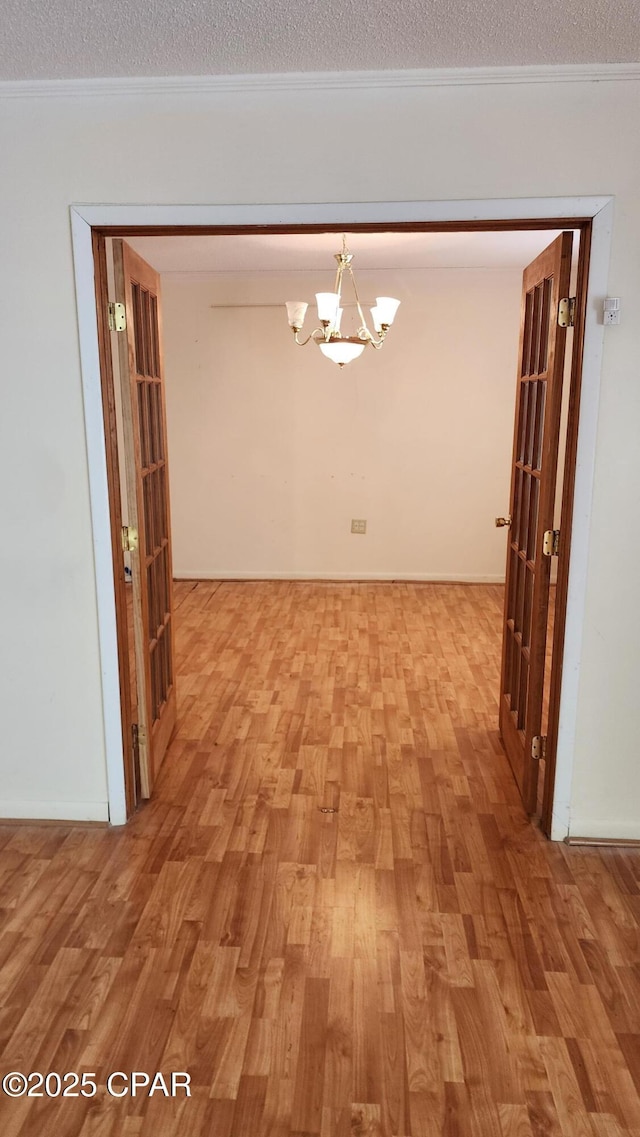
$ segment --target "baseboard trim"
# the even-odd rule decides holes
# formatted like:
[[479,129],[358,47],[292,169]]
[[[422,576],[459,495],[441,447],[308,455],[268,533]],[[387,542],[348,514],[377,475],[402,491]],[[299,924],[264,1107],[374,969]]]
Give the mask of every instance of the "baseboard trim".
[[109,822],[105,821],[91,821],[61,820],[41,818],[13,818],[0,818],[0,829],[5,828],[30,827],[47,828],[54,828],[105,829],[109,829]]
[[333,582],[386,582],[409,583],[416,582],[478,584],[504,584],[504,574],[496,575],[453,574],[441,573],[370,573],[346,572],[342,573],[330,572],[228,572],[176,571],[174,575],[174,581],[260,581],[279,580]]
[[630,838],[614,838],[576,837],[568,836],[564,838],[564,843],[571,846],[623,848],[640,848],[640,839]]
[[108,802],[71,802],[25,801],[0,801],[0,825],[15,824],[30,824],[109,825]]

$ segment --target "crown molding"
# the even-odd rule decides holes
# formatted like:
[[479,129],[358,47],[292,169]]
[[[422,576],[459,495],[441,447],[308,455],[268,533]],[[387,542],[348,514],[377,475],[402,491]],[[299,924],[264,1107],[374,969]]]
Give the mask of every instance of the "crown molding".
[[640,77],[640,63],[616,63],[536,66],[514,66],[479,68],[335,72],[309,72],[273,74],[254,74],[110,78],[95,78],[0,81],[0,98],[61,98],[130,96],[189,95],[282,91],[417,88],[448,86],[637,81]]

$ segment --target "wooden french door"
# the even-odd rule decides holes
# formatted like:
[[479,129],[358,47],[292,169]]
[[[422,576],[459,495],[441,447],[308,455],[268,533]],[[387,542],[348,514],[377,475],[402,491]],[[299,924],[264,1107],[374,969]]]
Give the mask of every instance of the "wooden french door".
[[510,524],[507,562],[499,720],[502,739],[527,811],[535,812],[538,780],[540,741],[542,714],[551,558],[543,548],[545,532],[553,530],[566,330],[558,324],[559,301],[569,295],[573,233],[564,232],[524,271],[510,503]]
[[138,695],[137,726],[142,797],[149,797],[176,723],[176,701],[173,634],[172,563],[161,320],[160,285],[158,274],[123,241],[113,240],[113,257],[116,301],[125,305],[127,329],[117,337],[122,403],[133,599],[133,624]]

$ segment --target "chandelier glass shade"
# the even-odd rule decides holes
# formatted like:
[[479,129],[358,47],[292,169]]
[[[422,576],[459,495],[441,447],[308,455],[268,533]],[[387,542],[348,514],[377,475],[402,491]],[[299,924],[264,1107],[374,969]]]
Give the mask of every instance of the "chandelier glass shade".
[[[321,325],[302,341],[297,336],[302,329],[309,304],[302,301],[287,301],[286,305],[289,325],[293,331],[295,343],[302,347],[311,341],[319,346],[323,354],[341,367],[360,356],[367,345],[376,349],[380,348],[395,317],[400,301],[390,297],[377,297],[375,306],[370,310],[375,336],[368,328],[360,302],[352,266],[353,255],[347,249],[345,236],[343,235],[342,251],[334,255],[338,265],[334,293],[316,293],[318,317]],[[349,275],[355,299],[359,320],[359,325],[355,335],[343,335],[340,329],[343,310],[341,306],[343,278],[345,272]]]

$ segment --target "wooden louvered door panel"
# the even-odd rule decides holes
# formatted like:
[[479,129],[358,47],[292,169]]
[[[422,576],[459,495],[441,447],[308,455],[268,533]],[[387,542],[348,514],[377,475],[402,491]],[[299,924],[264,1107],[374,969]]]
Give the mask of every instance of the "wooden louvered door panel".
[[566,232],[556,239],[524,272],[510,505],[511,524],[508,544],[499,721],[501,736],[527,811],[535,811],[539,765],[532,755],[532,741],[541,731],[551,558],[543,554],[543,533],[553,528],[566,330],[558,326],[558,301],[568,295],[571,269],[572,233]]
[[132,554],[133,615],[138,693],[138,713],[141,795],[148,798],[176,723],[176,697],[174,668],[171,540],[159,277],[154,270],[121,240],[113,240],[113,252],[116,299],[126,306],[127,329],[119,336],[119,358],[123,411],[129,523],[138,532],[138,549]]

